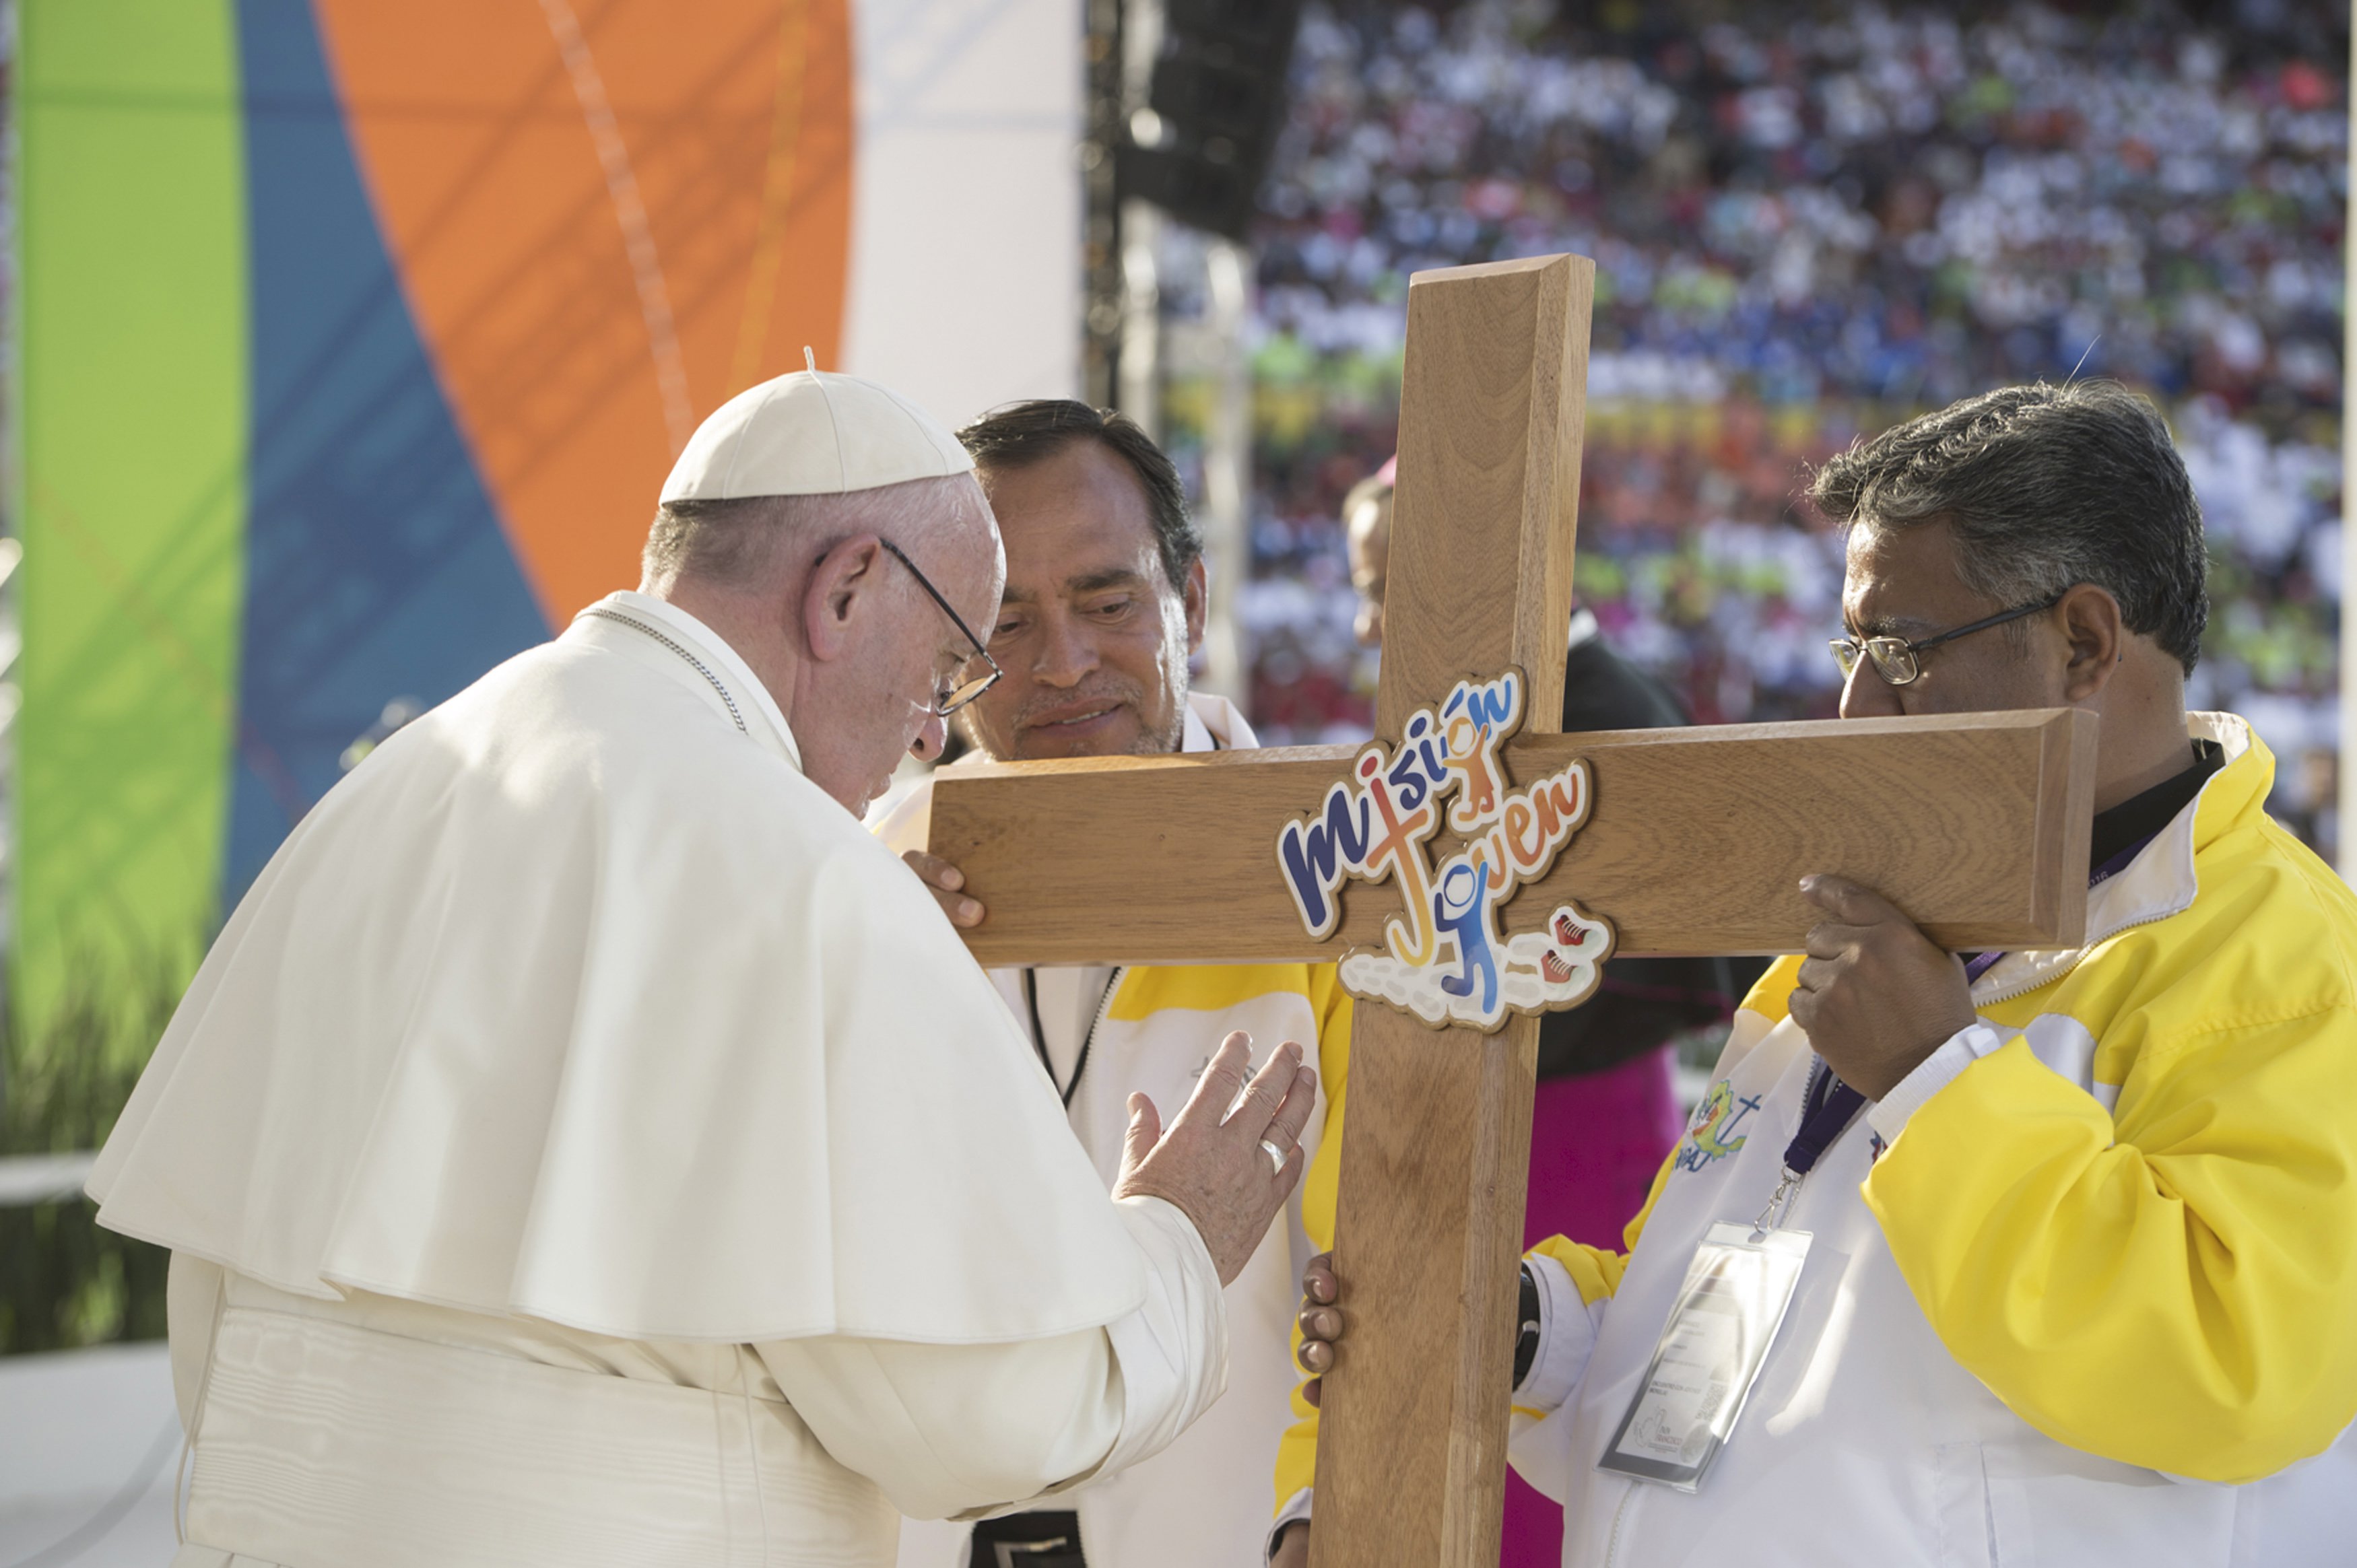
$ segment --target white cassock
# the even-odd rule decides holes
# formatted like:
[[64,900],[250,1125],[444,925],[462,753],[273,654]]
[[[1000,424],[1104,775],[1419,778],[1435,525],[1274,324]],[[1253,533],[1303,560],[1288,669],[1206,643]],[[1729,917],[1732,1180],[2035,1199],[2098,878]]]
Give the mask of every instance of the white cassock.
[[760,682],[716,633],[662,601],[619,593],[389,739],[304,820],[256,882],[200,970],[91,1178],[103,1224],[170,1248],[173,1369],[195,1458],[178,1568],[251,1562],[325,1568],[411,1565],[891,1564],[899,1513],[934,1518],[1004,1505],[1125,1466],[1161,1449],[1220,1393],[1226,1335],[1216,1268],[1185,1217],[1157,1199],[1109,1201],[1027,1041],[918,879],[801,773],[795,739]]

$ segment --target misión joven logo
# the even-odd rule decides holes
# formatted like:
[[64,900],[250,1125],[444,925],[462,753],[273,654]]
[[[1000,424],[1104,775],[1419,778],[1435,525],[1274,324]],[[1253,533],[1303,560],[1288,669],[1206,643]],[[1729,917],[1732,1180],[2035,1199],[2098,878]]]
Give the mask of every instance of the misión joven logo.
[[[1286,822],[1277,837],[1276,858],[1296,908],[1313,937],[1329,936],[1340,919],[1340,889],[1345,880],[1396,881],[1404,911],[1386,922],[1382,950],[1351,951],[1338,966],[1343,987],[1356,996],[1385,1002],[1435,1025],[1463,1024],[1494,1031],[1512,1011],[1533,1013],[1574,1006],[1593,992],[1614,940],[1610,926],[1567,903],[1553,909],[1543,929],[1503,938],[1498,913],[1522,885],[1544,875],[1588,815],[1592,791],[1587,765],[1578,760],[1519,789],[1509,787],[1501,747],[1524,717],[1527,682],[1522,671],[1511,669],[1487,681],[1462,680],[1438,707],[1420,709],[1408,719],[1395,753],[1377,740],[1360,752],[1348,778],[1330,785],[1318,813]],[[1444,821],[1464,845],[1435,867],[1428,843],[1443,824],[1443,802],[1453,795]]]

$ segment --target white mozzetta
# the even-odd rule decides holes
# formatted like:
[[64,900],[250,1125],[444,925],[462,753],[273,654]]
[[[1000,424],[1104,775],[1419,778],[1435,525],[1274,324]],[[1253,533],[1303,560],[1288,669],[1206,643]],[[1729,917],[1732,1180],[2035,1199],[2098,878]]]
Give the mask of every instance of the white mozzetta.
[[264,871],[200,970],[91,1177],[104,1223],[303,1296],[331,1300],[349,1289],[631,1338],[748,1344],[828,1334],[948,1345],[1039,1338],[1114,1323],[1146,1301],[1145,1259],[1069,1132],[1025,1040],[922,885],[799,771],[784,718],[719,637],[670,607],[628,594],[605,602],[660,626],[719,680],[746,721],[741,734],[706,675],[640,629],[585,615],[559,640],[513,659],[386,742],[310,812]]

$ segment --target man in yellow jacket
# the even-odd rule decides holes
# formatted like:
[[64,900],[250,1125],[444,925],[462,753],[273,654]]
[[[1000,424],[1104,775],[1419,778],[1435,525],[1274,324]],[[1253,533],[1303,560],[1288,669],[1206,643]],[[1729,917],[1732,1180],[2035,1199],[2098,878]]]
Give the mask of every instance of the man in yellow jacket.
[[[990,976],[1032,1043],[1071,1127],[1110,1185],[1118,1171],[1134,1094],[1178,1106],[1207,1063],[1206,1044],[1234,1029],[1250,1033],[1256,1063],[1293,1039],[1319,1069],[1318,1098],[1301,1141],[1313,1156],[1286,1211],[1224,1294],[1229,1349],[1227,1390],[1218,1404],[1164,1452],[1120,1474],[1085,1483],[1023,1512],[966,1527],[910,1522],[902,1530],[901,1568],[1182,1568],[1251,1562],[1265,1534],[1266,1467],[1291,1417],[1290,1333],[1298,1267],[1329,1235],[1351,1011],[1329,964],[1003,968]],[[997,409],[962,431],[1003,532],[1008,576],[998,620],[985,635],[1002,677],[963,713],[963,730],[980,756],[1009,760],[1253,746],[1244,718],[1225,699],[1189,691],[1188,659],[1203,633],[1206,580],[1200,540],[1171,462],[1133,422],[1080,403],[1048,399]],[[919,865],[955,922],[984,918],[952,868],[924,854],[931,792],[921,787],[877,825],[879,836]]]
[[[1945,954],[1876,892],[1825,875],[1803,884],[1825,918],[1746,1000],[1706,1098],[1619,1253],[1550,1240],[1526,1258],[1512,1462],[1566,1509],[1566,1564],[1912,1563],[2139,1567],[2350,1561],[2357,1547],[2357,897],[2265,811],[2274,760],[2241,719],[2183,709],[2207,609],[2199,507],[2157,413],[2115,385],[2007,388],[1906,424],[1827,464],[1812,496],[1848,534],[1844,716],[2079,705],[2102,716],[2086,946],[2066,951]],[[1307,1275],[1305,1366],[1330,1367],[1349,1297],[1323,1259]],[[1281,1561],[1306,1543],[1309,1477],[1297,1444],[1279,1475]],[[1761,1354],[1746,1359],[1712,1313],[1749,1292]]]

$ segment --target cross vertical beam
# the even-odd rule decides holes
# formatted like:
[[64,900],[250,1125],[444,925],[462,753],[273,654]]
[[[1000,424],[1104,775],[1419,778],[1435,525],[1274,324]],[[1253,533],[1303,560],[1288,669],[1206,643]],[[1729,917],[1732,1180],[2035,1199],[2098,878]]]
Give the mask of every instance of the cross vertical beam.
[[[1537,1020],[1517,1017],[1493,1036],[1457,1026],[1441,1032],[1383,1005],[1362,1002],[1355,1012],[1336,1244],[1348,1293],[1351,1334],[1324,1388],[1311,1548],[1313,1568],[1492,1568],[1498,1560],[1515,1304],[1536,1057]],[[1420,274],[1412,282],[1376,734],[1395,738],[1414,708],[1438,701],[1458,679],[1518,665],[1528,676],[1526,731],[1557,732],[1571,588],[1594,266],[1586,258],[1554,257]]]

